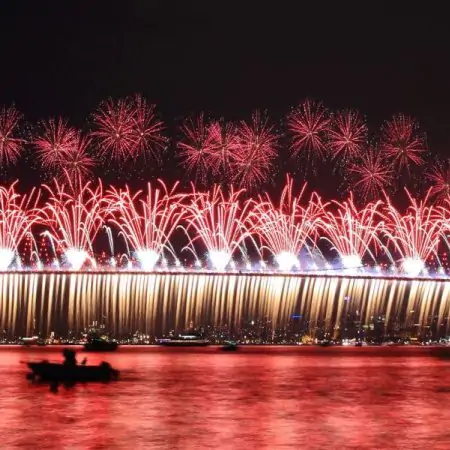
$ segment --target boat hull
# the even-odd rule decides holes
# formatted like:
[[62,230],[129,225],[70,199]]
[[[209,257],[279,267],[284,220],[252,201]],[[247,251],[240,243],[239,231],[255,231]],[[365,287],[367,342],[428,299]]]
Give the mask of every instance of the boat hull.
[[197,341],[193,342],[187,341],[162,341],[157,344],[161,346],[172,347],[205,347],[210,345],[210,343],[206,341],[201,341],[203,342]]
[[89,343],[89,342],[84,345],[84,351],[97,352],[109,352],[116,351],[118,347],[118,343],[114,342],[96,343]]
[[111,368],[110,364],[103,363],[98,366],[90,366],[78,365],[74,367],[68,367],[62,364],[43,362],[39,362],[37,363],[28,363],[28,367],[31,369],[33,377],[45,382],[73,382],[105,382],[117,379],[119,374],[117,370]]

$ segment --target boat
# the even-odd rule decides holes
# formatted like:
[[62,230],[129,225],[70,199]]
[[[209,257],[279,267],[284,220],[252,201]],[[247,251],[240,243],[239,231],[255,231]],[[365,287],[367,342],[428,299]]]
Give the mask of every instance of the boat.
[[20,340],[21,345],[28,346],[36,345],[41,346],[45,346],[46,344],[45,340],[41,338],[38,336],[34,336],[30,337],[22,337]]
[[109,363],[103,362],[97,366],[79,365],[72,367],[68,367],[61,363],[53,363],[47,361],[33,362],[26,363],[32,372],[26,378],[46,382],[104,382],[114,380],[118,378],[119,372],[111,367]]
[[232,341],[226,341],[223,346],[220,347],[220,350],[223,351],[237,351],[238,349],[238,345],[236,342]]
[[180,334],[175,336],[171,336],[167,338],[161,338],[156,340],[157,344],[162,346],[177,347],[200,347],[207,346],[210,344],[209,340],[205,339],[200,335],[193,333],[187,334]]
[[86,337],[87,341],[84,345],[84,351],[103,352],[109,352],[117,350],[118,346],[118,342],[113,339],[109,338],[104,325],[97,326],[98,322],[93,322],[87,333]]
[[109,363],[103,362],[96,366],[88,366],[85,359],[82,364],[77,364],[75,357],[75,352],[66,348],[63,352],[65,359],[63,363],[53,363],[48,361],[34,362],[28,362],[27,365],[32,372],[27,374],[27,379],[35,381],[48,382],[54,384],[62,383],[69,384],[74,384],[78,382],[106,382],[116,380],[119,375],[119,371],[113,369]]
[[84,351],[103,352],[109,352],[117,350],[118,346],[117,341],[98,338],[88,340],[84,345]]

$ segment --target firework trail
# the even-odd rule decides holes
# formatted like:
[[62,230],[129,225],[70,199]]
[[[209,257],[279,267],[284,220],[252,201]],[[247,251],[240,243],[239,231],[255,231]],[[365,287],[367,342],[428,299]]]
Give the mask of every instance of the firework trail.
[[135,145],[133,149],[135,158],[141,156],[148,157],[152,160],[159,162],[161,161],[161,153],[165,148],[167,144],[167,139],[161,134],[164,129],[164,125],[162,121],[158,119],[156,112],[156,106],[148,103],[142,96],[136,95],[133,100],[133,106],[130,113],[133,118],[134,125],[133,130],[133,138]]
[[38,214],[39,191],[34,189],[27,195],[20,195],[15,189],[17,181],[10,186],[6,187],[0,186],[0,271],[6,271],[13,261],[18,252],[18,246],[31,231],[32,226],[37,222],[39,218]]
[[361,154],[367,142],[367,126],[359,111],[350,110],[338,112],[334,117],[330,127],[328,131],[329,147],[333,159],[341,158],[346,161],[354,159]]
[[91,134],[96,138],[98,145],[98,152],[100,157],[109,160],[123,162],[133,157],[135,153],[136,145],[136,125],[133,106],[127,99],[120,99],[115,103],[111,98],[102,103],[93,115],[94,123],[97,127]]
[[[214,186],[212,191],[205,193],[193,192],[191,201],[187,207],[187,227],[186,232],[190,242],[187,247],[196,257],[195,245],[197,241],[201,241],[207,249],[208,258],[215,269],[223,271],[230,262],[235,251],[239,249],[241,253],[245,256],[244,240],[251,237],[246,225],[247,218],[251,210],[252,202],[239,200],[243,190],[235,191],[232,188],[230,193],[227,197],[219,186]],[[194,237],[188,235],[191,230]]]
[[293,180],[288,178],[287,183],[281,194],[279,205],[274,204],[268,195],[260,197],[249,217],[250,231],[256,234],[263,244],[259,251],[266,249],[271,253],[281,270],[290,270],[294,267],[300,268],[299,255],[302,249],[314,247],[317,236],[317,225],[323,210],[323,206],[317,194],[313,194],[305,207],[300,204],[306,185],[302,189],[298,196],[293,196],[292,191]]
[[188,118],[181,127],[184,137],[178,144],[180,151],[180,156],[182,160],[182,164],[186,169],[189,174],[194,173],[197,180],[206,183],[211,170],[209,159],[210,154],[214,152],[214,140],[209,126],[206,122],[202,113],[197,119]]
[[239,145],[239,150],[235,155],[236,157],[232,167],[234,175],[233,181],[236,185],[249,190],[254,189],[266,182],[273,171],[273,163],[278,154],[277,149],[278,136],[274,131],[273,125],[270,125],[267,117],[261,117],[260,111],[256,111],[252,116],[252,120],[250,125],[243,121],[238,129]]
[[118,228],[130,247],[134,249],[143,269],[149,271],[153,270],[158,261],[166,249],[174,256],[175,254],[170,243],[170,238],[182,219],[185,213],[182,203],[185,196],[175,192],[178,183],[169,191],[163,181],[159,180],[159,188],[154,188],[148,182],[146,194],[142,191],[132,194],[127,186],[124,190],[109,189],[106,197],[109,207],[110,222]]
[[0,110],[0,168],[3,167],[12,165],[16,163],[22,151],[25,142],[26,141],[19,136],[19,126],[22,119],[22,116],[14,106],[8,108],[4,107]]
[[[383,224],[382,217],[380,213],[381,202],[369,203],[365,207],[358,209],[355,205],[351,194],[349,199],[343,202],[333,201],[331,203],[332,208],[325,210],[319,226],[325,235],[320,238],[330,243],[332,247],[339,255],[344,268],[354,270],[362,267],[363,258],[367,253],[375,262],[375,252],[381,245],[377,235],[383,228]],[[370,250],[372,245],[375,251]]]
[[49,230],[48,236],[64,254],[71,267],[75,270],[79,270],[83,265],[88,257],[92,257],[93,252],[92,243],[103,223],[106,209],[106,205],[101,184],[96,187],[92,187],[90,182],[84,184],[80,182],[75,187],[69,177],[64,184],[55,179],[52,186],[43,185],[49,195],[49,199],[42,210],[42,220]]
[[324,107],[322,103],[310,100],[306,100],[290,113],[287,118],[288,124],[288,128],[292,136],[291,154],[295,157],[303,157],[309,162],[314,163],[318,161],[324,161],[327,154],[327,148],[326,143],[331,121],[328,110]]
[[393,165],[375,148],[370,148],[365,152],[361,153],[358,159],[347,165],[347,169],[353,191],[359,193],[358,197],[365,201],[376,200],[384,192],[389,190],[394,185],[394,172]]
[[385,156],[392,160],[396,168],[400,170],[405,170],[408,174],[411,170],[411,166],[421,166],[424,162],[423,155],[426,151],[426,146],[424,138],[419,131],[418,124],[411,118],[401,114],[397,114],[383,126],[381,132],[381,149],[385,154]]
[[41,164],[44,169],[59,169],[65,160],[66,154],[75,144],[77,138],[77,134],[74,128],[68,126],[68,122],[61,118],[53,119],[53,118],[46,121],[42,121],[40,125],[41,130],[35,138],[33,142],[37,150],[37,155]]
[[427,194],[425,198],[419,201],[413,198],[410,193],[406,191],[410,203],[408,208],[406,214],[402,214],[394,207],[389,199],[386,200],[386,206],[384,214],[386,218],[386,226],[384,232],[388,240],[389,245],[400,255],[402,268],[407,273],[413,275],[418,275],[425,269],[425,261],[432,255],[437,256],[436,252],[439,244],[443,223],[440,211],[428,205],[429,195]]

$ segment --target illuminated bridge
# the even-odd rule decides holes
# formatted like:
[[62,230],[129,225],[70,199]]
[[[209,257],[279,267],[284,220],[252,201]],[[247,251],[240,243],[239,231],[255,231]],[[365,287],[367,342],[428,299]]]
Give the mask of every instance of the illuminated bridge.
[[0,273],[0,326],[15,335],[31,334],[34,329],[46,335],[52,331],[81,330],[94,321],[105,317],[109,329],[117,335],[138,331],[150,334],[159,334],[174,329],[184,329],[192,321],[196,324],[202,324],[238,326],[248,320],[269,319],[275,327],[287,325],[293,315],[301,316],[311,324],[321,323],[330,332],[335,329],[344,314],[356,314],[362,324],[368,324],[374,315],[383,315],[387,328],[396,321],[408,321],[426,329],[431,319],[445,324],[449,314],[450,284],[446,278],[419,278],[393,277],[251,273],[167,272],[148,273],[138,272],[18,272]]

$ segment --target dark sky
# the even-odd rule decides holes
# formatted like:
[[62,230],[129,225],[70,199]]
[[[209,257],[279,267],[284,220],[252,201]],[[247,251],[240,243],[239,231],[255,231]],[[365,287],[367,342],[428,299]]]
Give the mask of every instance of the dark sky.
[[449,34],[446,12],[407,4],[396,9],[388,2],[358,2],[359,7],[343,7],[341,2],[314,2],[314,7],[296,1],[150,1],[28,1],[12,0],[0,2],[1,63],[0,70],[0,104],[15,103],[30,121],[61,114],[77,125],[107,96],[117,97],[139,92],[157,104],[164,120],[169,123],[193,112],[204,110],[214,115],[233,119],[248,118],[254,108],[265,108],[274,119],[281,119],[288,109],[307,96],[322,100],[331,108],[358,108],[365,114],[373,131],[394,112],[403,112],[415,116],[427,133],[431,149],[444,154],[449,148],[450,94]]

